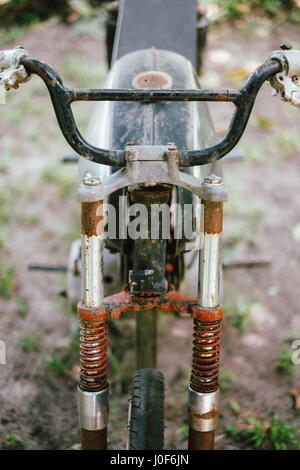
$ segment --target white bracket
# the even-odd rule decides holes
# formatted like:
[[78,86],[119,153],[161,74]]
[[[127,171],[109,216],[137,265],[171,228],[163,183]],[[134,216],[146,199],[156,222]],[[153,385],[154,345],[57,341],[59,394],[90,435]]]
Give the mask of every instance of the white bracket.
[[296,50],[281,50],[277,51],[274,51],[269,58],[279,61],[281,63],[283,70],[270,79],[270,84],[274,89],[273,94],[281,96],[281,99],[291,104],[296,107],[300,108],[300,84],[299,80],[300,74],[300,51]]
[[20,46],[18,46],[13,49],[2,51],[0,51],[0,83],[4,86],[6,90],[10,90],[12,88],[18,88],[21,83],[27,82],[30,78],[30,76],[27,72],[24,66],[20,64],[21,59],[26,56],[30,55],[27,51]]

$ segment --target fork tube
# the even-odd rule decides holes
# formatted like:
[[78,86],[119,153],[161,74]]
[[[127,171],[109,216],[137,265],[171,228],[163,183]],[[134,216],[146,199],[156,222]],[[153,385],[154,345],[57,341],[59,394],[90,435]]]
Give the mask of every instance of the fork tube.
[[[188,448],[192,450],[209,450],[214,448],[214,434],[218,412],[218,378],[219,362],[220,332],[223,309],[220,304],[219,293],[220,265],[220,254],[223,212],[223,203],[203,200],[204,226],[203,243],[200,254],[199,269],[198,305],[194,311],[194,331],[192,369],[188,399],[189,429],[189,437]],[[213,184],[222,184],[222,179],[218,183]]]
[[83,450],[103,450],[107,448],[108,395],[107,370],[108,363],[107,358],[107,321],[101,310],[103,299],[103,240],[101,236],[103,231],[102,216],[103,201],[81,202],[81,223],[82,231],[81,238],[82,244],[81,248],[82,264],[83,294],[82,302],[78,306],[78,313],[80,320],[80,381],[78,391],[78,398],[79,416],[81,431],[81,446]]

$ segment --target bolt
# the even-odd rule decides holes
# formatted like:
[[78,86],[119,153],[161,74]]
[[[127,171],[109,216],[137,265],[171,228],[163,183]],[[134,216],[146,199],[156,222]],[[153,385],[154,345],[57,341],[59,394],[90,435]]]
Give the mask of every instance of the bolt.
[[223,183],[223,181],[222,177],[219,177],[215,175],[211,175],[209,176],[204,178],[204,183],[209,184],[219,184]]
[[176,146],[175,142],[168,142],[167,144],[169,152],[170,151],[172,151],[177,150],[177,146]]
[[92,186],[97,185],[101,183],[101,181],[99,177],[91,176],[93,175],[89,172],[86,172],[83,178],[83,182],[85,185]]
[[283,50],[288,50],[292,49],[292,45],[289,43],[283,43],[280,45],[280,49]]

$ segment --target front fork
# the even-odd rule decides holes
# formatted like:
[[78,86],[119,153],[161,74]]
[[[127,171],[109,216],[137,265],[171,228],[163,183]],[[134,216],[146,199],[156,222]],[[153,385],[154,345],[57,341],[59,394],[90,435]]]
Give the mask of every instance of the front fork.
[[108,330],[107,319],[101,308],[103,301],[103,236],[103,219],[102,215],[103,201],[81,202],[81,244],[83,291],[83,300],[78,306],[78,313],[80,324],[80,381],[78,391],[78,399],[79,417],[81,432],[81,449],[86,450],[105,450],[107,446],[107,429],[109,402],[109,392],[107,378],[108,354]]
[[[81,431],[81,446],[83,450],[105,450],[107,446],[107,431],[109,400],[107,373],[108,362],[107,315],[103,309],[103,232],[104,228],[102,211],[104,202],[100,200],[92,202],[81,202],[81,210],[82,246],[81,250],[82,262],[83,296],[82,302],[78,306],[78,314],[80,322],[80,381],[78,391],[79,416]],[[214,433],[218,411],[218,381],[220,334],[220,327],[223,314],[223,309],[219,302],[220,252],[223,212],[223,203],[203,200],[204,232],[199,264],[199,292],[197,305],[193,305],[194,331],[192,370],[188,400],[189,422],[189,449],[212,449],[214,444]],[[216,177],[206,179],[206,183],[213,186],[222,185],[222,181]],[[91,179],[91,184],[97,183]]]
[[[219,393],[218,380],[221,323],[223,315],[223,308],[220,304],[220,272],[221,268],[220,257],[221,239],[223,216],[223,202],[214,202],[207,200],[202,200],[204,223],[203,243],[200,251],[199,270],[198,304],[193,311],[194,324],[192,370],[188,395],[188,409],[189,431],[188,449],[193,450],[209,450],[214,448],[214,437],[218,412],[218,397]],[[214,185],[222,185],[222,180],[217,177],[213,179],[207,178],[206,183]]]

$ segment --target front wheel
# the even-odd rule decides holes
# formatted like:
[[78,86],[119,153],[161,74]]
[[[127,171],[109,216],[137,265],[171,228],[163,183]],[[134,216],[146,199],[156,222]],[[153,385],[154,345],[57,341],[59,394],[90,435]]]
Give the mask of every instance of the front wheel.
[[164,443],[164,378],[162,373],[155,369],[146,368],[139,370],[135,373],[132,381],[131,394],[129,413],[128,440],[128,450],[159,450],[163,449]]

